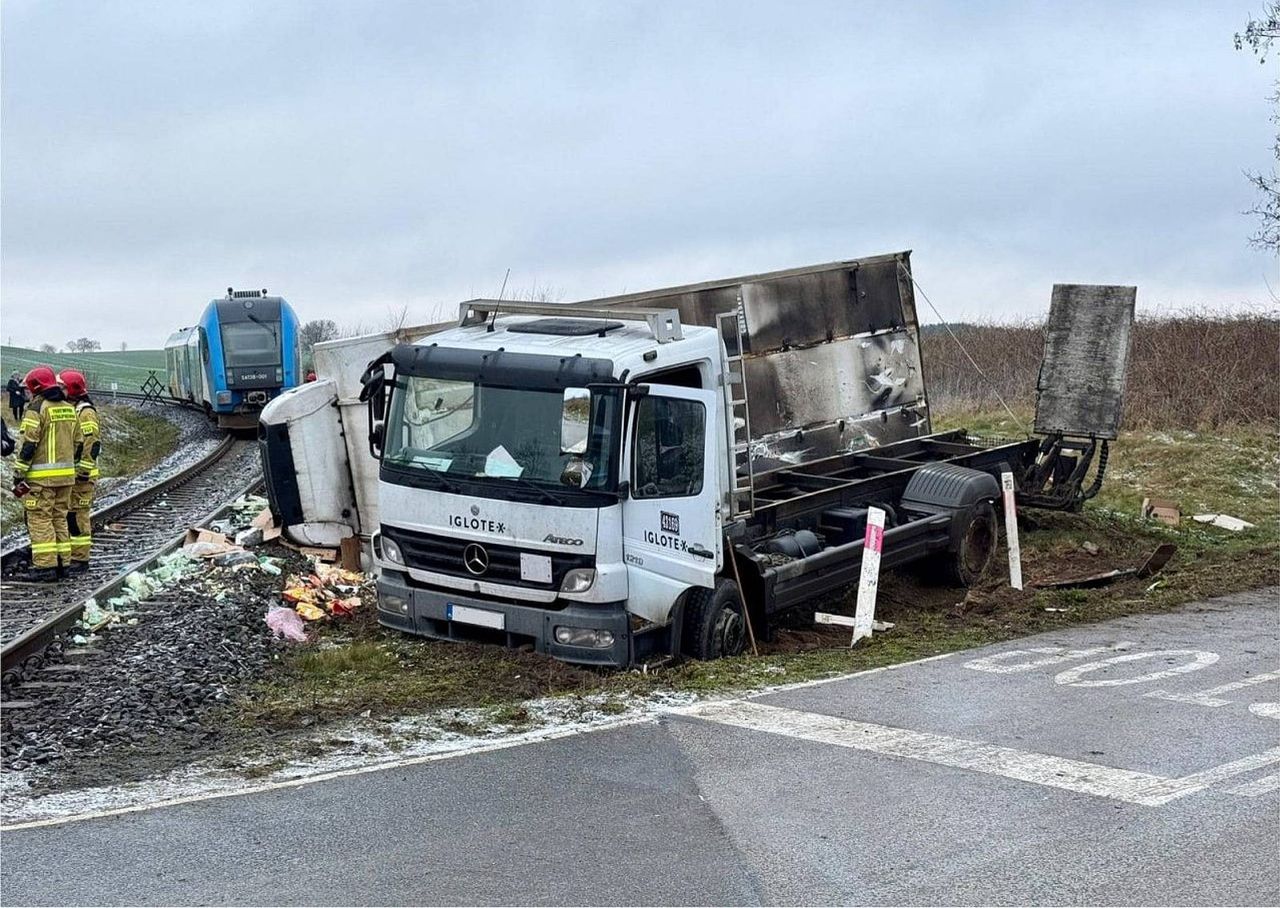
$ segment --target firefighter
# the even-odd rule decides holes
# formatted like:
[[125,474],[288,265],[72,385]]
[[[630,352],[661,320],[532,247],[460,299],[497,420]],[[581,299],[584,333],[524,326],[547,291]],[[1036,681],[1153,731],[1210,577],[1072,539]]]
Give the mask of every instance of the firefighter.
[[79,371],[66,369],[59,374],[57,379],[75,409],[78,427],[83,439],[75,453],[75,482],[72,489],[68,523],[69,537],[71,547],[69,569],[73,574],[88,570],[92,543],[91,526],[91,512],[96,482],[99,476],[98,460],[101,452],[101,433],[96,409],[88,395],[86,378]]
[[74,406],[68,403],[51,367],[42,364],[27,373],[24,383],[32,398],[20,427],[20,449],[14,464],[14,494],[23,501],[31,544],[32,570],[30,580],[53,581],[59,579],[59,562],[70,560],[71,549],[67,519],[73,486],[76,479],[75,450],[83,441]]

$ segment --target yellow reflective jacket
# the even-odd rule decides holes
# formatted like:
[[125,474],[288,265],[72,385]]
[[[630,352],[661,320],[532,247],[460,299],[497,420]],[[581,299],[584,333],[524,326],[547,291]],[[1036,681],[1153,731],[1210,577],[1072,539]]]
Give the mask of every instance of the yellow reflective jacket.
[[101,434],[99,421],[96,409],[91,401],[86,398],[75,403],[77,423],[83,439],[81,444],[77,446],[75,468],[78,481],[99,479],[100,474],[98,460],[101,450]]
[[75,451],[83,440],[75,409],[58,391],[55,397],[38,396],[30,403],[20,426],[22,441],[13,469],[15,478],[47,486],[73,485],[75,478]]

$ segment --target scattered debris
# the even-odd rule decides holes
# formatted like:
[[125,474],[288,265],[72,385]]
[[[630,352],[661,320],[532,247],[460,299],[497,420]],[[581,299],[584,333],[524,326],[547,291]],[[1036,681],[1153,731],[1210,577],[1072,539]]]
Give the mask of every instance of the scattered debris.
[[264,539],[263,529],[255,527],[251,527],[236,534],[234,541],[236,545],[247,548],[257,546],[263,543]]
[[1098,587],[1108,585],[1120,579],[1132,576],[1142,579],[1158,573],[1168,562],[1176,551],[1176,546],[1171,543],[1163,543],[1156,548],[1139,567],[1119,569],[1080,577],[1037,583],[1037,587],[1045,589],[1061,589]]
[[297,614],[307,621],[325,620],[330,617],[345,617],[361,605],[359,590],[370,582],[370,578],[361,572],[349,570],[314,559],[313,563],[315,570],[309,576],[291,575],[286,579],[283,595],[284,601],[292,603]]
[[237,548],[217,556],[212,559],[214,565],[221,567],[232,567],[251,563],[258,566],[258,558],[253,554],[243,549]]
[[1177,503],[1171,500],[1155,498],[1144,498],[1141,511],[1142,517],[1146,519],[1154,519],[1171,526],[1179,526],[1181,521],[1181,512]]
[[1195,521],[1237,532],[1255,527],[1255,524],[1236,517],[1224,514],[1200,514],[1193,517]]
[[1099,547],[1094,543],[1090,541],[1086,541],[1081,544],[1081,547],[1088,555],[1095,556],[1099,554]]
[[306,642],[308,638],[301,618],[295,610],[281,606],[271,606],[265,616],[266,623],[275,636],[299,642]]

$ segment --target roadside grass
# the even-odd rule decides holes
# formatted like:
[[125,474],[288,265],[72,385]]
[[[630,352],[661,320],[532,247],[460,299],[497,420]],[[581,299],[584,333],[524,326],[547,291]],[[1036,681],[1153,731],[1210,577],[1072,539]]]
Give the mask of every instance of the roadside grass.
[[[165,419],[125,406],[98,405],[103,441],[103,451],[99,466],[104,480],[130,477],[152,466],[174,451],[179,435],[178,427]],[[12,458],[0,463],[0,522],[0,534],[4,534],[23,525],[22,503],[12,495]]]
[[[853,589],[790,614],[757,654],[710,662],[688,661],[647,671],[604,671],[570,666],[530,652],[426,641],[378,628],[371,595],[360,615],[347,624],[324,629],[318,643],[286,653],[279,674],[233,706],[236,721],[245,729],[276,732],[366,715],[384,717],[453,709],[480,710],[454,730],[476,733],[529,720],[522,703],[540,697],[589,698],[595,712],[622,713],[630,699],[668,691],[706,693],[743,691],[869,669],[1115,617],[1166,610],[1195,599],[1280,584],[1280,504],[1277,485],[1280,456],[1276,439],[1261,428],[1241,427],[1205,433],[1125,432],[1114,445],[1104,491],[1079,514],[1024,510],[1020,517],[1025,591],[1008,587],[1003,547],[987,577],[969,591],[936,585],[914,571],[894,572],[882,578],[876,616],[896,626],[850,649],[848,629],[812,624],[813,608],[852,615],[856,594]],[[1161,574],[1144,580],[1130,577],[1096,589],[1036,590],[1036,582],[1077,577],[1137,565],[1164,540],[1176,543],[1179,552]],[[1179,500],[1185,513],[1224,512],[1255,522],[1256,528],[1238,534],[1186,520],[1176,529],[1139,518],[1141,499],[1148,495]],[[964,427],[977,435],[1022,435],[1007,415],[960,413],[940,419],[934,430]]]

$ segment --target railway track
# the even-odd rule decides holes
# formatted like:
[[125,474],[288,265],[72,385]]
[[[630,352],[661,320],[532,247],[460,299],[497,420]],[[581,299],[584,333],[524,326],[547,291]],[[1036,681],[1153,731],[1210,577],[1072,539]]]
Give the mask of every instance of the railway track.
[[4,605],[0,620],[0,668],[6,689],[38,669],[42,651],[59,643],[76,621],[90,597],[103,602],[123,589],[124,578],[177,547],[186,528],[216,519],[230,503],[261,484],[261,469],[255,441],[229,436],[200,461],[139,492],[94,513],[92,566],[87,572],[56,584],[28,582],[20,578],[29,561],[29,549],[15,544],[0,554],[0,596]]

